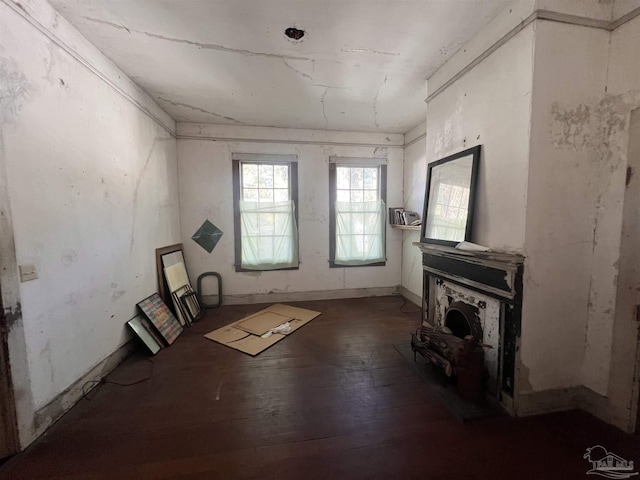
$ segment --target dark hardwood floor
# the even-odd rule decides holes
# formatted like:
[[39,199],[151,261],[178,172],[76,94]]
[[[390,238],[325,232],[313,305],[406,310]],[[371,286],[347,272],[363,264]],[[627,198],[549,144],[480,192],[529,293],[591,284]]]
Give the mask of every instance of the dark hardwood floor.
[[[501,417],[463,423],[455,419],[394,349],[392,345],[409,341],[409,333],[419,325],[419,313],[401,313],[402,297],[300,302],[294,305],[320,311],[324,314],[255,358],[202,338],[202,334],[261,309],[264,305],[228,306],[208,311],[208,316],[186,331],[174,345],[149,360],[143,353],[133,355],[106,378],[112,382],[131,383],[150,375],[151,379],[126,388],[108,383],[91,392],[31,447],[0,467],[0,479],[145,479],[149,478],[206,479],[313,479],[467,479],[476,478],[511,479],[586,478],[590,465],[583,457],[586,448],[599,444],[640,466],[640,441],[578,411],[521,419]],[[410,303],[404,309],[417,311]]]

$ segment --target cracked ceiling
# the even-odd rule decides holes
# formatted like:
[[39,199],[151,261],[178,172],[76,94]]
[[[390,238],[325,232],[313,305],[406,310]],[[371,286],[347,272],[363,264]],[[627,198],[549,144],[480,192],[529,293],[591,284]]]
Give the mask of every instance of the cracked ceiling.
[[[240,0],[51,0],[54,7],[149,94],[177,121],[204,123],[396,133],[404,133],[425,119],[425,80],[510,2],[506,0]],[[286,37],[283,32],[288,26],[305,30],[304,38],[297,41]]]

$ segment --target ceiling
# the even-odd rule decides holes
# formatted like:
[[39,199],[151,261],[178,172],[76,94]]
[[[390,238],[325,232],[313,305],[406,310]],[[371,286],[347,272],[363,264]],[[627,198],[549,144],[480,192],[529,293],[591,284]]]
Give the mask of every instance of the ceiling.
[[[425,119],[425,80],[508,4],[509,0],[97,0],[50,0],[57,10],[149,94],[177,121],[205,123],[395,133],[405,133]],[[304,37],[296,42],[283,33],[288,26],[306,31]]]

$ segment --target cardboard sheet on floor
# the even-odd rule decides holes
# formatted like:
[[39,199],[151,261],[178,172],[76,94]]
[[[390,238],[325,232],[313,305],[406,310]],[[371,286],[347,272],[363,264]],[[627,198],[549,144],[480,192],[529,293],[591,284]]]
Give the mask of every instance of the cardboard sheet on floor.
[[[321,314],[321,312],[314,311],[282,304],[275,304],[263,310],[206,334],[205,338],[209,339],[253,356],[257,355],[303,326]],[[246,326],[247,322],[258,331],[262,330],[267,331],[275,327],[271,326],[265,329],[260,327],[260,320],[264,319],[272,323],[277,316],[290,317],[291,332],[284,334],[275,333],[266,339],[238,328],[238,323]]]

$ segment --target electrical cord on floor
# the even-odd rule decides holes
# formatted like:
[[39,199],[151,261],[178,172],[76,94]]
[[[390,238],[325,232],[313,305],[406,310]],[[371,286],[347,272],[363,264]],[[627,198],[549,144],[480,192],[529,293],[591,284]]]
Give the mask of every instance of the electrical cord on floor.
[[[126,383],[117,382],[109,380],[105,378],[98,380],[91,380],[84,383],[82,387],[82,397],[86,400],[90,401],[93,399],[88,395],[92,392],[96,391],[100,385],[113,385],[123,387],[127,387],[139,384],[147,381],[152,378],[153,374],[154,362],[150,358],[142,357],[151,364],[148,375],[145,377],[135,381]],[[91,387],[87,390],[87,386]]]
[[403,302],[402,304],[399,308],[400,312],[404,314],[413,314],[421,312],[421,307],[417,307],[419,308],[416,310],[408,311],[404,310],[404,308],[407,304],[408,303],[407,299],[403,297]]

